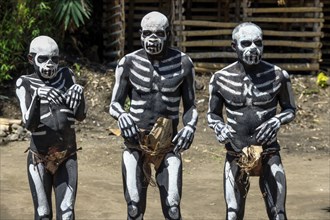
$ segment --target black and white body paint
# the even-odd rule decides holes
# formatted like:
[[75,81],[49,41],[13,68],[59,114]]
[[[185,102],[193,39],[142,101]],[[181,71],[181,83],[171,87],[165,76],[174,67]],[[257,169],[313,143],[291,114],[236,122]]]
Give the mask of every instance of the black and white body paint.
[[[75,131],[75,120],[82,121],[86,116],[86,109],[82,86],[76,84],[73,72],[67,68],[57,68],[58,62],[58,47],[54,40],[46,36],[41,36],[34,39],[31,43],[30,47],[29,60],[35,67],[36,72],[30,75],[21,76],[16,82],[16,94],[19,99],[23,122],[26,128],[32,132],[30,146],[30,150],[39,154],[47,154],[51,148],[56,148],[62,151],[67,150],[73,152],[77,151]],[[35,207],[35,219],[46,218],[51,219],[53,215],[51,205],[51,197],[52,189],[54,186],[56,199],[56,212],[58,217],[62,215],[62,219],[74,219],[74,204],[76,192],[77,176],[77,168],[76,155],[71,156],[62,164],[54,175],[46,171],[42,163],[35,163],[32,158],[32,152],[29,152],[28,159],[28,177]]]
[[[157,183],[160,189],[163,212],[166,219],[181,219],[180,208],[182,167],[180,152],[189,148],[192,143],[197,122],[198,116],[195,104],[194,69],[191,59],[182,52],[168,47],[166,42],[168,36],[167,32],[168,24],[167,18],[159,12],[151,12],[142,19],[141,26],[141,39],[143,48],[127,55],[121,59],[116,69],[116,82],[113,91],[110,107],[110,114],[116,119],[126,142],[137,144],[139,129],[150,131],[159,117],[165,117],[173,120],[173,142],[175,146],[174,150],[166,155],[156,174]],[[147,185],[142,171],[141,152],[127,147],[123,154],[123,172],[125,195],[128,207],[128,219],[142,219],[145,210]],[[178,132],[180,103],[182,99],[183,105],[183,128]],[[127,113],[124,108],[127,96],[130,100],[130,107]]]
[[163,52],[167,46],[169,30],[169,25],[167,17],[157,12],[152,12],[143,17],[143,18],[141,22],[141,39],[142,45],[144,49],[148,54],[153,55],[157,55]]
[[233,46],[234,50],[236,50],[238,57],[239,60],[247,65],[253,65],[258,64],[261,60],[263,54],[262,31],[259,26],[255,26],[250,23],[242,23],[242,24],[236,27],[233,31],[232,36],[233,42]]
[[[280,148],[277,138],[277,132],[282,124],[288,123],[294,119],[296,109],[289,74],[284,70],[276,66],[261,60],[263,48],[262,39],[262,33],[260,28],[254,24],[250,23],[243,23],[233,30],[233,47],[237,53],[238,57],[238,61],[215,73],[210,80],[209,89],[209,106],[207,118],[209,126],[214,129],[217,138],[219,142],[224,143],[227,150],[233,152],[240,153],[243,148],[252,145],[262,145],[265,152],[277,152],[263,158],[263,174],[260,178],[261,188],[268,188],[268,192],[265,198],[270,219],[281,219],[285,218],[285,213],[284,206],[286,190],[284,171],[281,162],[279,152]],[[225,183],[225,195],[227,203],[227,219],[242,219],[244,215],[245,193],[235,190],[236,188],[243,189],[248,188],[246,184],[238,183],[239,170],[234,157],[227,154],[224,177]],[[227,117],[226,122],[224,118],[225,113]],[[225,112],[222,111],[225,106]]]
[[[29,53],[31,54],[35,54],[33,61],[30,63],[35,65],[35,68],[38,73],[39,72],[42,77],[46,79],[50,79],[54,77],[56,73],[58,67],[59,57],[59,50],[57,44],[53,39],[46,36],[39,36],[31,41],[30,46]],[[46,45],[48,46],[43,46]]]

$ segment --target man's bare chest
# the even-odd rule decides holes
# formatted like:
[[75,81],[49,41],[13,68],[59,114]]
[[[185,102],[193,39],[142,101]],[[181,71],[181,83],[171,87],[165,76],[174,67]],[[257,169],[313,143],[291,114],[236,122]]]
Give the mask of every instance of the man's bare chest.
[[143,69],[135,68],[131,68],[129,74],[129,81],[132,86],[132,88],[138,92],[156,92],[154,91],[163,92],[173,92],[177,90],[180,86],[183,81],[184,75],[184,70],[180,68],[180,69],[171,68],[171,66],[160,66],[146,65]]
[[236,106],[261,106],[270,103],[276,99],[276,97],[280,90],[280,85],[277,81],[271,80],[266,80],[257,82],[253,82],[250,78],[245,77],[241,80],[235,79],[225,79],[221,78],[216,82],[219,86],[220,93],[227,103]]

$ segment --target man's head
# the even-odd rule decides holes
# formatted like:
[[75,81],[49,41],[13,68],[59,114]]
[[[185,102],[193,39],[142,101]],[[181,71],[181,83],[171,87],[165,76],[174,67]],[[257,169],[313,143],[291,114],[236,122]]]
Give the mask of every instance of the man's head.
[[49,79],[53,78],[56,74],[58,66],[59,60],[59,49],[57,43],[51,38],[47,36],[38,36],[31,41],[30,45],[28,58],[30,63],[34,65],[35,69],[39,75],[40,76],[45,79]]
[[253,65],[258,64],[261,60],[263,52],[262,31],[260,27],[253,23],[249,22],[245,22],[240,24],[236,26],[232,33],[232,47],[236,52],[240,61],[243,62],[248,65]]
[[166,50],[167,45],[168,47],[169,35],[169,23],[167,17],[159,12],[153,11],[144,16],[141,21],[141,42],[144,49],[148,54],[152,56],[159,55]]

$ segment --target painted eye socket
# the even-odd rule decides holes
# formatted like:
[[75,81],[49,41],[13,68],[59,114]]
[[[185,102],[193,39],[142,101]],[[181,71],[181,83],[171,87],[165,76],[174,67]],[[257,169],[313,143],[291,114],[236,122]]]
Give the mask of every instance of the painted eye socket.
[[59,61],[59,56],[54,56],[50,57],[42,55],[40,57],[39,55],[37,59],[39,63],[42,63],[48,61],[50,58],[54,63],[58,63]]
[[263,45],[261,40],[258,40],[253,43],[257,46],[260,47]]
[[166,35],[165,31],[161,30],[155,31],[155,32],[148,30],[144,30],[143,29],[142,34],[144,37],[152,36],[150,35],[154,34],[159,37],[165,37]]
[[241,45],[244,47],[247,47],[251,45],[253,43],[250,41],[244,40],[246,41],[241,41]]

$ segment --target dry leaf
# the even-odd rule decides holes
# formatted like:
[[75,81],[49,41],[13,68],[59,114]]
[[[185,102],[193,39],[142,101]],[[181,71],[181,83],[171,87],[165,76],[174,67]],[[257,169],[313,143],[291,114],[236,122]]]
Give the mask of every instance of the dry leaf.
[[117,136],[120,136],[121,134],[121,130],[119,129],[109,128],[110,133],[109,134],[109,135],[113,134]]

